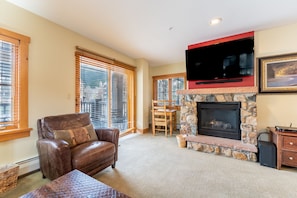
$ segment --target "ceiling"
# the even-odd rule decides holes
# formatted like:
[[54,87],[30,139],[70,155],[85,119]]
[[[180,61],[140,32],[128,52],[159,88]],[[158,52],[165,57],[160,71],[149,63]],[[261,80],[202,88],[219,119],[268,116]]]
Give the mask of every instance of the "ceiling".
[[[151,66],[157,66],[178,63],[185,61],[185,51],[188,45],[250,31],[256,31],[297,22],[297,0],[225,0],[37,0],[6,0],[62,26],[135,59],[143,58],[147,60]],[[220,17],[223,19],[221,23],[215,26],[210,26],[210,20],[215,17]]]

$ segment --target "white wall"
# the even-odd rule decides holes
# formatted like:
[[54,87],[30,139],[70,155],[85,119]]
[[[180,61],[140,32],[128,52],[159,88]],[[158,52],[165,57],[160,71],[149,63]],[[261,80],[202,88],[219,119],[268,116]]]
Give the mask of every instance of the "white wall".
[[[297,93],[287,94],[281,93],[283,94],[258,94],[257,98],[258,118],[258,130],[262,131],[268,126],[282,125],[289,126],[291,122],[293,126],[297,127]],[[259,57],[270,56],[291,53],[297,53],[297,24],[289,25],[256,32],[255,35],[255,46],[256,56]]]
[[31,42],[29,46],[29,127],[33,128],[30,137],[4,142],[0,142],[0,166],[9,163],[14,163],[37,156],[36,142],[37,138],[36,123],[37,119],[44,116],[65,113],[71,113],[75,111],[75,46],[79,46],[99,53],[126,63],[135,66],[135,60],[119,53],[109,48],[94,42],[66,29],[28,12],[13,5],[5,1],[0,1],[0,27],[31,37]]
[[148,88],[149,90],[149,84],[147,83],[149,80],[149,66],[147,61],[143,59],[138,59],[137,61],[136,59],[137,71],[138,75],[137,76],[137,86],[136,84],[137,99],[136,104],[137,102],[137,110],[136,114],[137,120],[136,127],[140,130],[138,131],[142,133],[149,128],[148,119],[149,121],[149,104],[150,104],[148,99],[149,97]]
[[182,63],[177,63],[173,64],[160,66],[156,67],[150,67],[150,75],[151,77],[154,76],[164,75],[169,74],[182,73],[186,72],[186,63],[184,62],[180,62]]

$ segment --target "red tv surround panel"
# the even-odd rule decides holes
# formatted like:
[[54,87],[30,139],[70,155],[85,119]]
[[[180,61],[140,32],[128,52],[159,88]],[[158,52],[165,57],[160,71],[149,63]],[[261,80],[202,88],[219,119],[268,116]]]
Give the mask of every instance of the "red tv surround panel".
[[[241,77],[242,81],[237,82],[219,83],[213,83],[207,84],[207,80],[188,81],[188,89],[208,88],[214,88],[233,87],[245,87],[254,86],[254,76],[248,76],[244,77]],[[254,30],[250,32],[244,33],[226,37],[209,41],[204,42],[190,45],[189,44],[188,49],[193,49],[210,45],[226,42],[245,38],[253,37],[254,35]],[[197,84],[197,83],[201,83],[202,84]],[[205,84],[202,83],[206,82],[205,83]]]

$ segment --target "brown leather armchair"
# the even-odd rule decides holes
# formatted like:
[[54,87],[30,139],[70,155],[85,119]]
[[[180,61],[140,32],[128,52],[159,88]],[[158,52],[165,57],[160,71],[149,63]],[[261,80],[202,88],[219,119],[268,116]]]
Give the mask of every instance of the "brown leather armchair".
[[115,167],[116,162],[118,158],[118,150],[119,130],[114,128],[94,129],[90,119],[89,113],[76,113],[72,114],[68,114],[45,117],[37,121],[38,136],[37,145],[40,163],[40,169],[44,178],[46,177],[52,180],[57,178],[75,169],[77,169],[91,176],[108,167],[109,166]]

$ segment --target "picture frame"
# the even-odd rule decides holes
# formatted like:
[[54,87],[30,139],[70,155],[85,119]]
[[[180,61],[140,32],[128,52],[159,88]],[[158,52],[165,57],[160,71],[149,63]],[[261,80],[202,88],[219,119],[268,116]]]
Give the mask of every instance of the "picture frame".
[[289,54],[274,56],[259,58],[259,93],[288,93],[297,92],[297,53],[293,54]]

